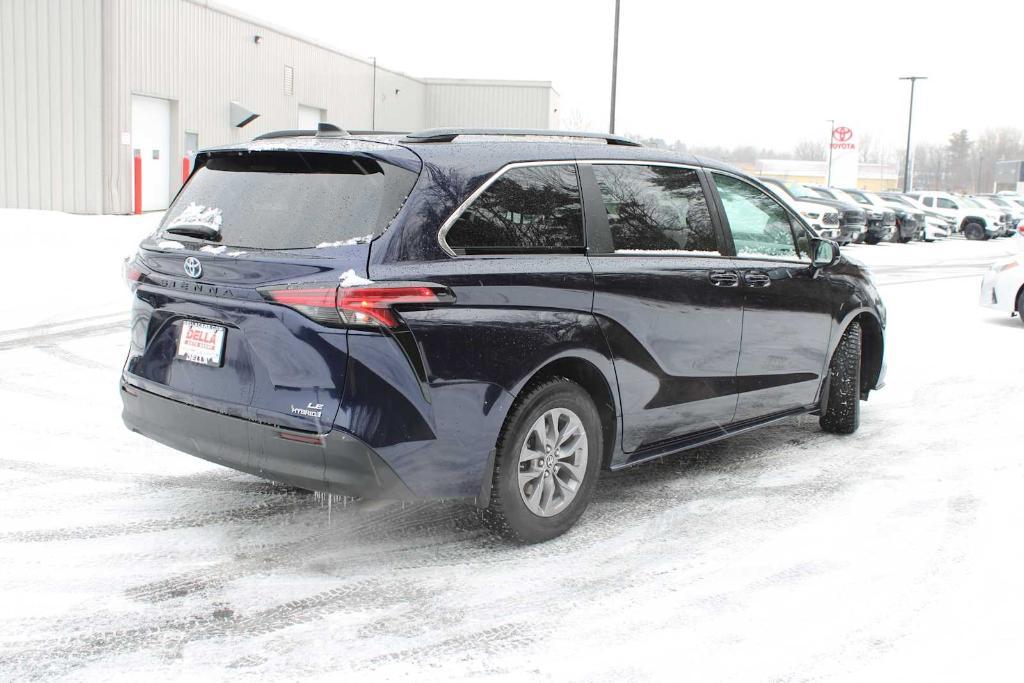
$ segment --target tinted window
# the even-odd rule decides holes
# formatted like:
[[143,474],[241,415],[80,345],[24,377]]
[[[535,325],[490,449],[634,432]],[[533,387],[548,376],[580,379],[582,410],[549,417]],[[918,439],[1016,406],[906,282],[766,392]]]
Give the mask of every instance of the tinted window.
[[697,173],[693,170],[670,167],[631,165],[595,165],[593,169],[601,192],[611,231],[614,249],[620,253],[643,251],[720,253],[716,235]]
[[788,214],[778,203],[758,188],[733,177],[715,174],[715,182],[721,198],[738,255],[748,255],[799,258]]
[[945,198],[940,197],[936,198],[936,208],[951,209],[956,209],[957,205],[952,201]]
[[445,238],[450,248],[468,253],[510,253],[536,251],[553,251],[583,248],[582,207],[576,170],[572,163],[515,168],[504,173],[485,190],[452,225]]
[[933,198],[931,197],[924,197],[922,201],[925,206],[932,207],[933,205]]
[[[161,224],[161,229],[187,230],[190,224],[212,229],[216,236],[211,240],[220,244],[258,249],[308,248],[323,243],[368,241],[383,231],[399,211],[417,178],[418,172],[366,157],[332,153],[278,152],[256,152],[243,155],[211,156],[197,169],[168,210]],[[168,238],[181,239],[182,235],[165,233]]]

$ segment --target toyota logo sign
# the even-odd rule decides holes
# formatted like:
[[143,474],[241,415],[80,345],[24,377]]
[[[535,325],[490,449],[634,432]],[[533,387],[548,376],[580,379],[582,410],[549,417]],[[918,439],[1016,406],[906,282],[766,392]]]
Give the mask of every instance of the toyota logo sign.
[[191,257],[186,258],[183,265],[184,270],[186,274],[193,278],[199,278],[202,274],[202,263],[195,257],[189,256]]
[[852,138],[853,132],[850,128],[843,126],[833,129],[833,141],[841,143],[849,141]]

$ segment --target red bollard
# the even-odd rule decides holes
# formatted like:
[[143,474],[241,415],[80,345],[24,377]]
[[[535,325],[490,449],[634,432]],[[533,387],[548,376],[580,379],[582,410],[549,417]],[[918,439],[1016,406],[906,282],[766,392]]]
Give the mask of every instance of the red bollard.
[[182,159],[182,184],[186,183],[189,176],[190,170],[190,161],[188,156],[184,156]]
[[135,155],[133,159],[134,165],[134,214],[142,214],[142,162],[141,155]]

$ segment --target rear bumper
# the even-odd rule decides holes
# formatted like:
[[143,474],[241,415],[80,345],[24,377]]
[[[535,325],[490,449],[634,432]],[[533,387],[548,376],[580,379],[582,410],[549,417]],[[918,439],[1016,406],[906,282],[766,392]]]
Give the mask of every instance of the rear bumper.
[[120,386],[123,405],[123,421],[129,429],[178,450],[227,467],[292,486],[332,494],[372,498],[411,499],[415,497],[387,464],[369,447],[357,438],[339,430],[324,434],[312,434],[259,423],[192,406],[148,392],[128,383],[122,378]]

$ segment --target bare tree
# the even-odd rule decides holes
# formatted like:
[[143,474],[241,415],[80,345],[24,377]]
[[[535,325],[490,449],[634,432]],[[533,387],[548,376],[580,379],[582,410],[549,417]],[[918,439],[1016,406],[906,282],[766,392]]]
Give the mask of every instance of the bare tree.
[[827,152],[825,144],[819,140],[805,139],[797,143],[793,150],[793,158],[798,160],[819,161],[825,161]]

